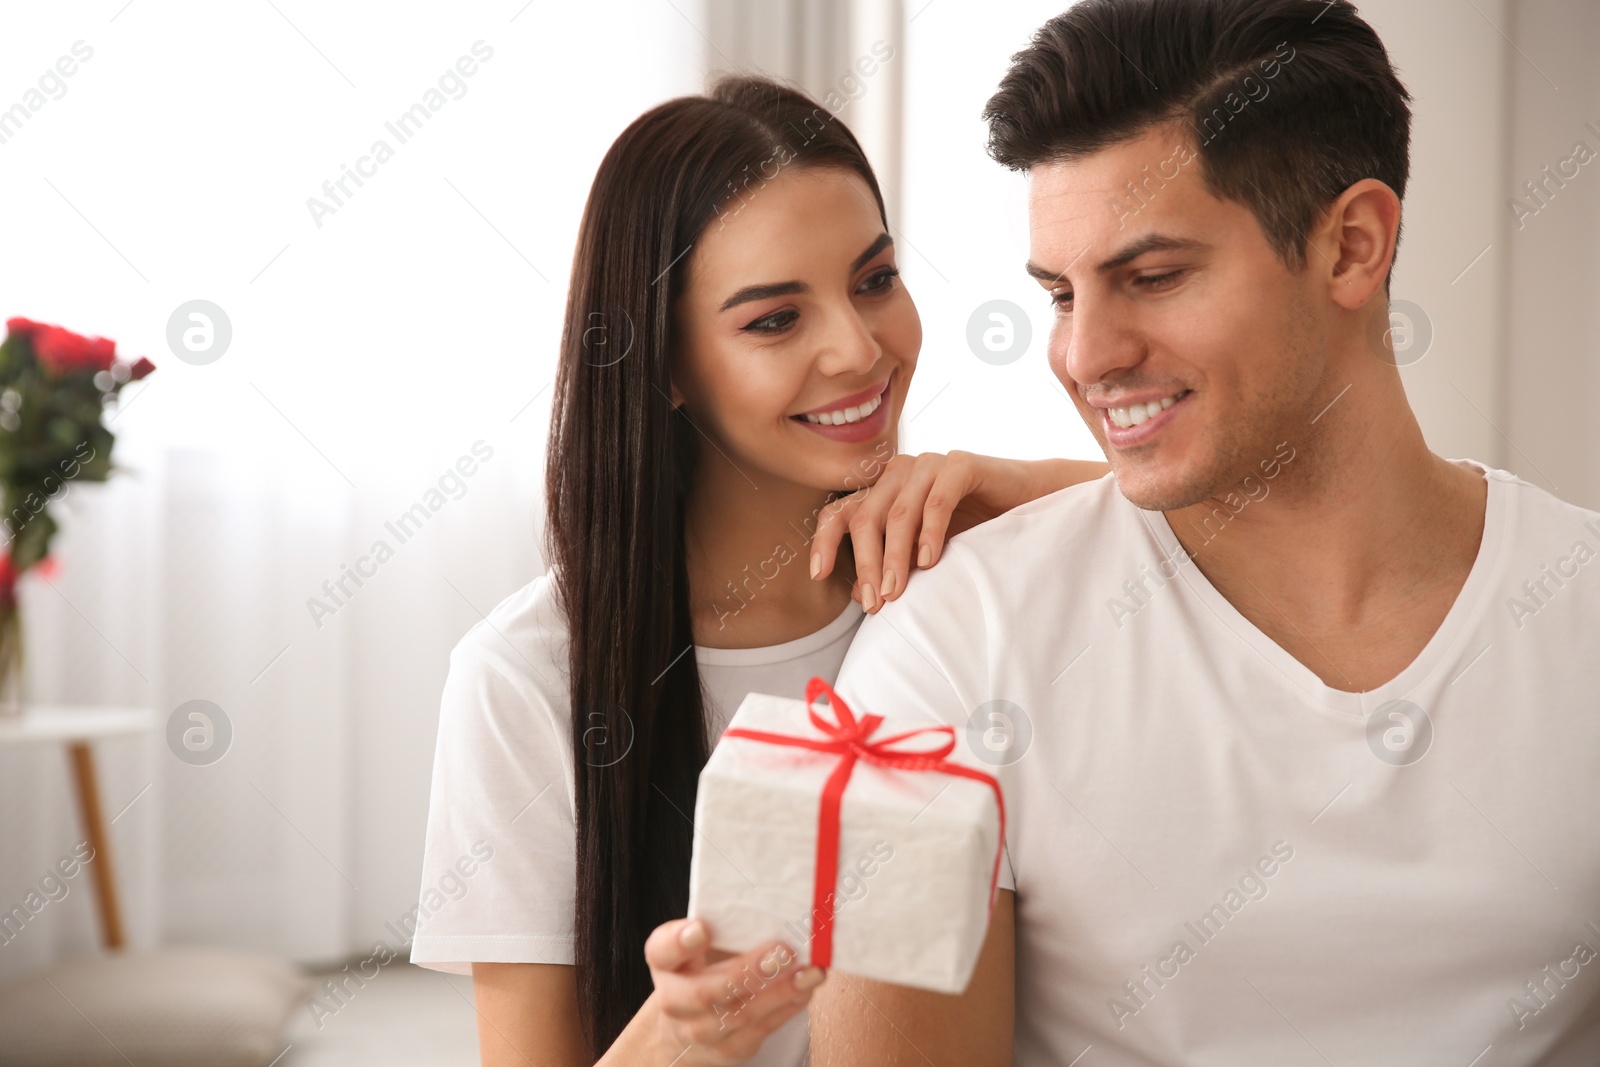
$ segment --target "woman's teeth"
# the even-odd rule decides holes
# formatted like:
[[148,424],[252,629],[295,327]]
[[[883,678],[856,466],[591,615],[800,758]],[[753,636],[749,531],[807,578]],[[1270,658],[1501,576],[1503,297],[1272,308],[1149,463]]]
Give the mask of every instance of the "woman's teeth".
[[799,416],[808,422],[828,425],[838,425],[857,422],[873,413],[882,403],[883,395],[881,394],[860,405],[820,414],[806,414]]
[[1138,404],[1127,407],[1117,407],[1108,409],[1108,417],[1115,427],[1126,429],[1138,425],[1171,406],[1188,393],[1186,391],[1143,404]]

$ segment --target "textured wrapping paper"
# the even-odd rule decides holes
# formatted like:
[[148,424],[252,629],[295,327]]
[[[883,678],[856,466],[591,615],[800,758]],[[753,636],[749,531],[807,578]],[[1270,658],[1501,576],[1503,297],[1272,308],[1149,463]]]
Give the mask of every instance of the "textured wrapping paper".
[[[827,704],[751,693],[740,705],[699,776],[688,915],[708,921],[716,948],[739,953],[778,938],[795,948],[804,962],[820,962],[817,870],[819,831],[827,782],[839,769],[842,753],[781,745],[737,735],[746,730],[838,746],[856,757],[838,802],[838,846],[832,924],[820,941],[831,941],[831,967],[863,977],[950,993],[965,990],[986,934],[1002,832],[1003,802],[981,765],[953,741],[950,729],[927,730],[928,723],[853,712],[817,679],[807,695],[827,694]],[[875,765],[872,755],[947,752],[944,771],[926,755],[912,768]]]

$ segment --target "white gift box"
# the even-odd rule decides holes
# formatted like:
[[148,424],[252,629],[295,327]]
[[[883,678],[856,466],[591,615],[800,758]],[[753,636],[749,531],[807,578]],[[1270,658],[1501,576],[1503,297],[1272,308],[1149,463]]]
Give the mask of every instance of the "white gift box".
[[[864,758],[854,761],[838,809],[839,843],[830,966],[863,977],[950,993],[961,993],[969,982],[985,937],[1002,830],[997,786],[934,768],[912,769],[878,766]],[[825,784],[841,763],[841,754],[786,746],[724,733],[699,777],[688,915],[708,921],[714,948],[740,953],[779,938],[797,950],[803,962],[812,962],[819,820]],[[727,727],[827,742],[832,738],[812,721],[806,701],[750,693]],[[894,752],[926,753],[949,743],[948,728],[893,742]],[[888,715],[865,741],[870,745],[931,724]],[[829,724],[867,719],[863,709],[840,709],[819,702],[814,708]],[[944,761],[988,775],[959,740]]]

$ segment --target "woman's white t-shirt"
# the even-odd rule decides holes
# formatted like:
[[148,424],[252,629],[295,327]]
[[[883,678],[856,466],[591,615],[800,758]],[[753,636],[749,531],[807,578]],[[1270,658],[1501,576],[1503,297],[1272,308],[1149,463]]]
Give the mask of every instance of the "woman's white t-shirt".
[[[548,573],[507,597],[465,635],[452,652],[443,694],[431,789],[417,922],[410,958],[414,964],[454,973],[470,974],[471,962],[573,963],[575,864],[574,787],[567,663],[568,628]],[[864,613],[853,601],[829,626],[801,638],[774,646],[746,649],[694,649],[706,698],[709,741],[719,736],[746,693],[755,692],[802,697],[807,680],[815,675],[833,681]],[[805,1061],[807,1038],[804,1012],[770,1036],[751,1065],[792,1067]],[[624,746],[627,738],[606,740]]]

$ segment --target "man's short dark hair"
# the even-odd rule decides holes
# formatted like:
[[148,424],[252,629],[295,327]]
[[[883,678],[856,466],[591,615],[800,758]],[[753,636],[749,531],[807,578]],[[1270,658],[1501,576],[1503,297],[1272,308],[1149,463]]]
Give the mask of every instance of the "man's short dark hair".
[[1397,77],[1379,37],[1347,0],[1084,0],[1038,29],[1029,46],[1016,55],[985,111],[991,155],[1005,166],[1021,171],[1041,163],[1070,162],[1173,122],[1187,127],[1206,188],[1213,196],[1242,204],[1252,212],[1279,260],[1296,273],[1305,266],[1307,234],[1335,199],[1359,179],[1378,178],[1403,199],[1409,167],[1410,95]]

